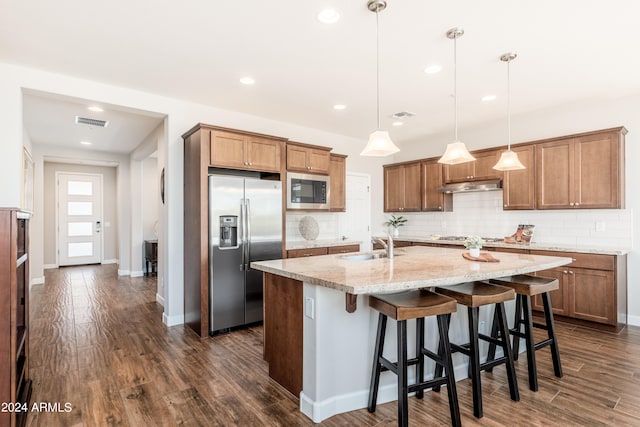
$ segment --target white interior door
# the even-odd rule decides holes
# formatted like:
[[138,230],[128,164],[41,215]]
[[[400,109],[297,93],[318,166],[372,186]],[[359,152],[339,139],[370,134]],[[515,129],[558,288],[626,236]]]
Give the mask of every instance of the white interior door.
[[339,216],[340,220],[340,237],[345,237],[349,239],[362,241],[361,246],[361,250],[367,250],[371,249],[371,233],[370,229],[371,215],[370,180],[370,176],[365,174],[347,173],[346,180],[346,213]]
[[57,173],[57,195],[58,205],[57,220],[58,240],[58,265],[63,266],[100,263],[101,259],[102,239],[102,175]]

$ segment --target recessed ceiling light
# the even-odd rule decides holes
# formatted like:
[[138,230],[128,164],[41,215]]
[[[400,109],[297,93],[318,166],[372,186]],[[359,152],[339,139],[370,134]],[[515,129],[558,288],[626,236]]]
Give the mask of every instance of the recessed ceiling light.
[[341,104],[337,104],[332,107],[336,110],[342,110],[346,109],[346,105]]
[[488,102],[492,101],[496,99],[496,95],[490,94],[491,95],[486,95],[481,98],[482,101],[487,102]]
[[247,76],[240,79],[240,82],[243,84],[247,85],[251,85],[255,84],[255,80],[252,78]]
[[92,106],[88,107],[88,110],[95,112],[102,112],[104,111],[101,107],[97,106]]
[[434,74],[439,72],[442,70],[442,66],[434,64],[434,65],[427,66],[424,70],[425,73],[428,74]]
[[92,145],[92,142],[88,141],[80,141],[80,144],[87,146]]
[[317,18],[321,23],[330,24],[336,23],[340,18],[340,15],[336,10],[332,9],[326,9],[317,14]]
[[392,123],[392,126],[399,127],[397,126],[402,126],[403,124],[404,123],[400,121],[396,121]]

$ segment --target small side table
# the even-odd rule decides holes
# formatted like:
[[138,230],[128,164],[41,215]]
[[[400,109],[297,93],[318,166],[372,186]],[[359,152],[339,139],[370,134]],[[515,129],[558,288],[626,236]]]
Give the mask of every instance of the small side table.
[[157,240],[144,240],[144,253],[145,265],[146,269],[145,276],[153,275],[157,275]]

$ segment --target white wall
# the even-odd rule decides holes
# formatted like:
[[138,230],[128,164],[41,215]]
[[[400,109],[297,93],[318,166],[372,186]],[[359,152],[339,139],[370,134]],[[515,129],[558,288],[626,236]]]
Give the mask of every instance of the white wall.
[[[640,193],[637,189],[640,178],[640,126],[640,94],[617,99],[608,99],[562,105],[550,109],[512,116],[513,143],[523,142],[601,129],[623,126],[629,131],[626,137],[626,210],[603,210],[541,211],[503,212],[501,203],[497,203],[490,195],[469,197],[484,197],[478,202],[490,204],[480,208],[474,228],[462,224],[463,220],[471,218],[473,212],[464,212],[472,206],[464,203],[466,195],[454,195],[454,213],[430,213],[410,215],[412,223],[424,233],[455,234],[463,232],[485,234],[485,226],[498,236],[513,229],[519,223],[530,222],[537,225],[536,234],[540,241],[577,243],[601,246],[631,246],[632,250],[628,257],[628,292],[629,322],[640,326],[640,254],[637,246],[640,241]],[[459,135],[471,150],[506,144],[505,122],[497,122],[460,130]],[[452,132],[434,136],[402,145],[402,150],[394,158],[394,162],[442,155],[446,144],[452,140]],[[595,233],[595,221],[605,221],[607,230],[603,233]],[[446,227],[441,226],[442,221],[446,223]]]

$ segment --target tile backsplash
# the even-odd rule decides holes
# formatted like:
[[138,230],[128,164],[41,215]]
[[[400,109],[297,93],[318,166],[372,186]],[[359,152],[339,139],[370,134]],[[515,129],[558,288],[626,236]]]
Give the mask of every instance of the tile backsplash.
[[[548,210],[504,211],[502,207],[502,190],[489,192],[459,193],[453,195],[453,212],[399,213],[409,220],[400,230],[400,235],[422,236],[439,235],[479,235],[487,237],[502,237],[510,235],[516,231],[518,224],[535,224],[533,242],[544,243],[557,243],[571,245],[591,245],[601,247],[632,247],[633,225],[632,211],[628,209],[624,210]],[[374,234],[378,229],[378,234],[385,232],[384,226],[374,227]]]

